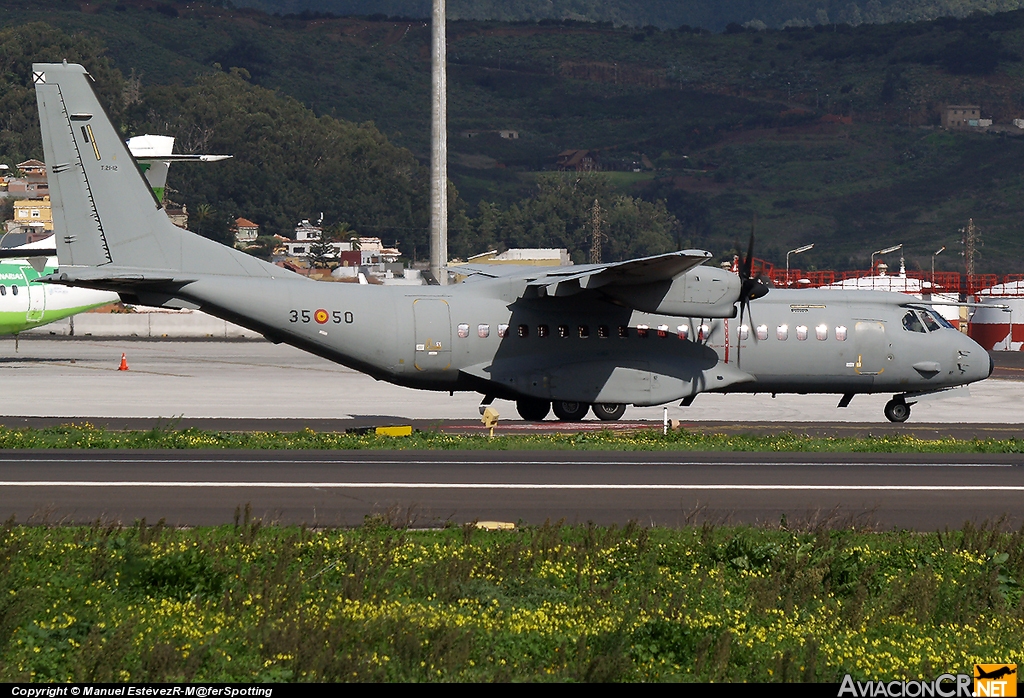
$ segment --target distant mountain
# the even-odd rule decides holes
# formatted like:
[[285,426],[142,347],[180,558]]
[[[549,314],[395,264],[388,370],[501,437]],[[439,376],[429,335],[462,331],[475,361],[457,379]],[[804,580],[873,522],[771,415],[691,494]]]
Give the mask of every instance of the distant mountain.
[[[775,28],[835,23],[856,25],[928,20],[946,16],[963,17],[975,12],[994,13],[1024,8],[1024,0],[447,0],[448,19],[494,20],[508,22],[555,20],[571,20],[587,22],[610,22],[616,25],[674,28],[685,25],[721,32],[731,24],[761,26]],[[269,13],[294,14],[321,12],[342,16],[351,15],[426,18],[430,15],[431,0],[235,0],[235,6],[257,8]]]

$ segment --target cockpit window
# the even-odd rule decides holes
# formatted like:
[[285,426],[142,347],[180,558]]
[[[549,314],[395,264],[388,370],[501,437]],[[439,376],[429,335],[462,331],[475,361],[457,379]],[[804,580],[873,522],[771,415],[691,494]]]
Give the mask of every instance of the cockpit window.
[[920,319],[914,311],[910,310],[904,315],[902,322],[905,329],[912,332],[926,333],[926,329]]
[[951,324],[939,315],[931,311],[926,310],[922,310],[921,315],[929,330],[934,331],[941,329],[944,326],[948,328],[953,329]]

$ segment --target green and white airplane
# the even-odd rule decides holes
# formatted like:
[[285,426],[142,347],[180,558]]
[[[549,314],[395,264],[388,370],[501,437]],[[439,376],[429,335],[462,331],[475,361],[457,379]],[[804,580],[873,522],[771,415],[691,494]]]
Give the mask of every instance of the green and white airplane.
[[993,363],[982,347],[950,326],[920,301],[903,294],[869,291],[771,289],[751,274],[753,240],[738,274],[703,265],[712,255],[695,249],[618,263],[552,268],[457,268],[470,279],[454,286],[384,286],[319,283],[171,225],[97,99],[85,70],[77,64],[36,64],[33,71],[52,201],[61,215],[54,218],[60,267],[41,282],[119,292],[123,300],[156,306],[196,308],[394,384],[436,391],[477,391],[486,405],[497,398],[515,400],[521,417],[542,420],[552,408],[559,419],[576,421],[592,410],[600,419],[618,419],[627,405],[649,406],[680,400],[687,405],[701,392],[836,393],[843,408],[858,393],[890,393],[885,415],[892,421],[905,421],[916,399],[987,378]]
[[60,288],[51,284],[39,283],[38,279],[42,276],[54,273],[58,267],[53,247],[55,242],[52,237],[15,248],[0,250],[6,258],[0,260],[0,335],[16,335],[26,330],[41,326],[88,310],[119,301],[117,293],[84,288]]
[[[58,267],[54,237],[12,248],[0,248],[0,336],[16,334],[89,310],[119,301],[120,297],[115,292],[84,288],[65,287],[37,282],[39,277],[54,273]],[[143,135],[128,139],[128,149],[133,155],[158,201],[163,202],[169,165],[173,162],[215,162],[232,157],[227,155],[172,154],[174,138],[169,136]],[[56,205],[51,197],[51,207]]]

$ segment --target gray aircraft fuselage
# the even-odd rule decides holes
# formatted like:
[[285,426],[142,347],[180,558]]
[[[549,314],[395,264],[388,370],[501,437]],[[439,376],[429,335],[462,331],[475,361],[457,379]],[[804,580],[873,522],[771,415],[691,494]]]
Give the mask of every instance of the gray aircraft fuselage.
[[[615,305],[594,292],[559,298],[524,298],[525,281],[514,279],[481,279],[451,286],[386,286],[312,282],[301,279],[207,279],[184,286],[178,295],[215,314],[389,382],[429,390],[472,390],[501,397],[529,396],[538,398],[652,405],[680,399],[701,391],[866,393],[930,391],[977,381],[990,375],[990,358],[972,339],[949,327],[924,332],[907,330],[902,322],[915,298],[880,291],[774,290],[750,304],[745,340],[741,339],[739,318],[702,319],[650,314]],[[607,386],[615,367],[629,371],[616,386]],[[757,328],[767,331],[764,339],[757,339]]]

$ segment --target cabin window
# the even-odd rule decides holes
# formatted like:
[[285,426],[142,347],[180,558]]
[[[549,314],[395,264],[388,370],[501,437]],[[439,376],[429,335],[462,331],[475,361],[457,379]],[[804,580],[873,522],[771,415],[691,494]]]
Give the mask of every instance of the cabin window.
[[638,338],[646,338],[648,335],[649,326],[645,325],[638,325],[636,329]]
[[768,329],[766,325],[759,325],[756,329],[756,336],[758,340],[768,340]]
[[740,325],[738,332],[740,340],[747,340],[749,336],[749,329],[747,325]]
[[608,326],[604,325],[598,325],[598,337],[603,339],[610,337],[610,331]]
[[827,325],[823,324],[819,324],[815,329],[816,339],[820,341],[825,341],[828,336],[828,330]]
[[561,338],[569,338],[570,334],[569,327],[566,325],[558,325],[558,336]]
[[12,284],[11,289],[12,296],[13,295],[18,295],[18,286]]
[[619,338],[629,338],[629,326],[618,326],[618,334]]
[[796,334],[797,340],[801,341],[805,341],[808,336],[808,330],[807,326],[800,325],[796,327]]
[[488,324],[478,324],[478,337],[483,338],[488,338],[490,329]]
[[689,333],[689,325],[680,325],[676,327],[678,338],[682,340],[687,340]]
[[835,329],[835,337],[837,341],[846,341],[848,332],[846,326],[838,325]]
[[509,326],[506,324],[498,324],[498,334],[499,338],[503,338],[507,336]]
[[784,324],[777,327],[777,339],[780,341],[784,341],[788,339],[789,334],[789,330],[788,325]]
[[464,323],[458,325],[457,329],[457,333],[459,338],[467,338],[469,335],[469,325]]
[[578,328],[579,338],[589,338],[590,334],[589,325],[579,325]]
[[917,314],[911,310],[906,313],[903,318],[902,323],[905,329],[912,332],[922,333],[926,333],[927,331]]
[[6,286],[2,285],[0,285],[0,296],[6,296]]
[[518,327],[518,337],[524,338],[529,336],[529,331],[528,326],[524,324],[520,324]]
[[549,336],[549,326],[545,324],[540,324],[542,325],[538,325],[537,332],[537,336],[540,338],[545,338]]
[[658,337],[662,338],[666,338],[668,335],[669,329],[668,325],[659,325],[657,329],[657,333]]

